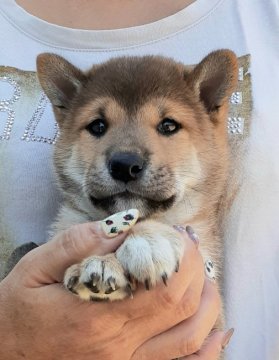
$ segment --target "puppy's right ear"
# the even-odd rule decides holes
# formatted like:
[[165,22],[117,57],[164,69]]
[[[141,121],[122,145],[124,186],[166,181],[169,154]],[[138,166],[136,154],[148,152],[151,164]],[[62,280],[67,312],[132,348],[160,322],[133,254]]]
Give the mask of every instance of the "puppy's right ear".
[[52,104],[56,112],[64,112],[70,107],[71,101],[79,91],[83,82],[87,77],[77,68],[63,58],[55,54],[44,53],[37,56],[37,75],[42,88]]

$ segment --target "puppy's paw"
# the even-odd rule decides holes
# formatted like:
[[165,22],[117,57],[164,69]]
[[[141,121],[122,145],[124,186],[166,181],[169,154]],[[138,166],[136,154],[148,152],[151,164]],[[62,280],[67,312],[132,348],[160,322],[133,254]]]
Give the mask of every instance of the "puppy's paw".
[[82,299],[87,300],[103,301],[108,300],[119,300],[132,295],[131,285],[124,274],[124,270],[114,254],[110,254],[105,256],[92,256],[85,259],[82,263],[73,265],[67,269],[64,278],[64,284],[67,289],[76,294]]
[[117,258],[125,270],[125,274],[127,274],[138,281],[143,283],[147,289],[162,281],[166,284],[168,279],[174,271],[178,271],[179,266],[184,250],[184,243],[179,233],[171,227],[155,221],[146,221],[135,225],[131,232],[131,235],[127,237],[125,241],[119,248],[116,253]]

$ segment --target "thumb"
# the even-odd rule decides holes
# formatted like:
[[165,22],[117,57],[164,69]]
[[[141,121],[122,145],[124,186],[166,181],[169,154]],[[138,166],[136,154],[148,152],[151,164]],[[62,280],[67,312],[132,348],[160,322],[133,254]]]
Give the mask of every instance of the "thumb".
[[67,230],[57,234],[52,240],[31,251],[31,252],[24,256],[14,269],[23,277],[25,285],[29,287],[35,287],[47,284],[50,284],[62,281],[66,269],[70,266],[81,261],[88,256],[97,255],[104,255],[108,253],[113,252],[119,247],[126,237],[130,228],[135,224],[138,218],[138,211],[133,210],[133,219],[129,221],[125,221],[125,225],[121,228],[118,220],[118,233],[112,237],[108,232],[108,226],[104,224],[113,218],[114,224],[120,216],[127,214],[127,211],[115,214],[103,221],[90,223],[86,223],[73,226]]

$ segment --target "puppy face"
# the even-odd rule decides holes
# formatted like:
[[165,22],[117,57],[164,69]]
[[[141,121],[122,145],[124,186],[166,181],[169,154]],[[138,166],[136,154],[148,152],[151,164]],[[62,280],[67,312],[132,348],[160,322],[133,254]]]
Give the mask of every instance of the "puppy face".
[[223,186],[226,172],[226,121],[227,101],[236,83],[237,65],[235,55],[229,51],[219,51],[209,55],[196,68],[187,68],[183,65],[162,57],[132,57],[113,59],[101,65],[96,66],[84,74],[58,55],[43,54],[38,57],[38,74],[42,87],[52,103],[61,134],[56,146],[55,155],[55,162],[58,179],[66,197],[80,209],[93,215],[98,211],[108,214],[130,208],[138,208],[143,218],[166,211],[182,204],[192,207],[193,212],[201,206],[203,201],[212,201]]

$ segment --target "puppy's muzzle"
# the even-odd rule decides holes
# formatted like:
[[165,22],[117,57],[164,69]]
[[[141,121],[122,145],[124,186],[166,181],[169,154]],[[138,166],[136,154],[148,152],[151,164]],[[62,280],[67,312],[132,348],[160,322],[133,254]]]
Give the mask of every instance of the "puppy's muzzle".
[[113,154],[108,163],[109,172],[111,176],[114,180],[118,180],[125,183],[139,179],[143,172],[145,167],[145,161],[141,156],[136,153],[128,152],[119,152],[114,154]]

